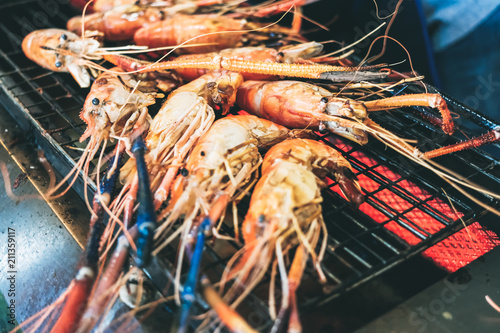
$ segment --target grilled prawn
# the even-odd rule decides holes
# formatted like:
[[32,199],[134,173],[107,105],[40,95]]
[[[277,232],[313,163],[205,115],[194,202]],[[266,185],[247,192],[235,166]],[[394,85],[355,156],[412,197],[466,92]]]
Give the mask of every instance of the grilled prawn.
[[275,122],[291,128],[305,128],[322,131],[329,131],[361,144],[365,144],[368,140],[367,133],[371,134],[395,150],[409,157],[415,156],[419,163],[425,163],[420,157],[429,159],[454,152],[500,141],[500,131],[495,129],[479,137],[456,144],[422,153],[403,140],[369,119],[369,112],[388,110],[408,106],[423,106],[435,108],[441,113],[441,118],[427,116],[434,124],[440,124],[443,132],[451,135],[454,131],[454,124],[450,112],[444,99],[438,94],[415,94],[403,95],[363,102],[337,97],[327,90],[316,85],[297,81],[277,81],[273,82],[255,81],[247,81],[238,89],[237,105],[250,113]]
[[[146,145],[149,150],[145,158],[150,168],[152,183],[152,189],[155,194],[155,204],[157,208],[167,199],[171,184],[185,158],[199,138],[209,129],[215,118],[212,106],[222,104],[225,109],[234,104],[237,89],[243,81],[242,77],[237,73],[212,73],[203,76],[177,89],[171,93],[152,122],[146,140]],[[135,164],[132,159],[122,168],[122,181],[125,185],[124,189],[126,194],[122,202],[118,206],[117,216],[125,212],[124,220],[129,223],[135,202],[135,197],[137,190],[137,182]]]
[[[236,279],[235,283],[226,294],[224,298],[235,306],[261,281],[270,266],[277,267],[281,278],[283,295],[278,324],[285,318],[285,314],[289,311],[288,331],[299,332],[301,328],[298,317],[295,293],[299,285],[307,259],[310,255],[321,279],[325,279],[320,266],[326,246],[326,227],[323,221],[321,210],[322,197],[320,191],[325,185],[323,181],[326,175],[336,180],[348,200],[357,206],[363,202],[363,197],[350,164],[334,149],[320,142],[306,139],[294,139],[285,141],[273,146],[265,156],[262,165],[262,176],[256,185],[251,198],[249,209],[242,226],[242,233],[246,246],[236,255],[238,259],[237,264],[229,270],[229,279]],[[287,273],[283,257],[293,249],[297,248],[290,268]],[[321,239],[323,235],[319,252],[316,248]],[[270,286],[274,285],[274,272]],[[244,291],[239,290],[243,284]],[[227,319],[221,317],[222,323]]]
[[[230,2],[221,0],[198,0],[196,1],[178,1],[174,2],[152,1],[146,3],[136,2],[117,6],[106,11],[72,18],[67,22],[67,29],[78,34],[83,30],[88,31],[99,31],[107,41],[127,41],[133,39],[139,45],[146,45],[151,47],[174,46],[192,38],[208,33],[224,31],[235,31],[248,28],[247,21],[220,15],[194,15],[199,7],[204,7],[205,14],[209,11],[208,6]],[[221,43],[220,47],[214,46],[195,48],[192,53],[213,51],[235,45],[240,39],[242,33],[225,34],[223,39],[216,35],[202,37],[196,41],[202,43]]]
[[74,17],[67,22],[67,30],[68,30],[80,35],[82,28],[86,31],[98,31],[103,35],[105,40],[112,41],[128,41],[133,39],[136,31],[153,23],[164,20],[168,17],[178,13],[182,13],[189,14],[194,12],[197,7],[195,3],[188,2],[174,6],[164,3],[159,3],[155,7],[151,4],[136,4],[134,3],[115,7],[105,12],[99,12],[87,15],[85,17],[79,16]]
[[[190,53],[203,53],[212,52],[235,46],[240,41],[246,24],[246,20],[230,18],[226,16],[212,15],[189,15],[179,14],[148,25],[138,30],[134,36],[134,42],[138,45],[143,45],[152,48],[168,46],[174,46],[191,40],[195,43],[206,43],[211,45],[193,47],[184,50]],[[229,32],[222,34],[218,32]]]
[[247,81],[238,89],[237,102],[238,106],[251,113],[291,128],[305,128],[322,131],[327,130],[364,145],[368,141],[367,130],[376,135],[380,127],[368,118],[369,112],[397,108],[409,105],[416,105],[434,107],[440,111],[442,116],[442,128],[445,133],[450,134],[454,132],[454,125],[446,103],[439,94],[428,94],[406,95],[364,102],[336,97],[329,91],[316,85],[297,81],[278,81],[274,82],[256,81]]
[[144,73],[157,71],[172,70],[178,71],[188,79],[193,78],[208,71],[220,71],[224,70],[242,73],[247,78],[260,78],[272,79],[283,76],[316,79],[325,79],[340,82],[355,80],[367,80],[380,79],[386,77],[387,73],[369,71],[375,68],[380,68],[380,66],[355,67],[337,66],[325,64],[319,64],[303,61],[303,57],[311,57],[322,50],[318,43],[310,42],[276,52],[266,48],[244,48],[240,52],[235,49],[229,49],[219,52],[200,54],[185,55],[173,60],[153,63],[137,60],[126,56],[113,54],[102,55],[104,59],[125,70]]
[[[261,162],[261,156],[257,148],[268,147],[288,137],[289,131],[284,127],[253,116],[233,116],[217,120],[210,129],[199,141],[191,152],[185,167],[174,181],[170,200],[168,205],[161,213],[159,217],[167,219],[158,227],[156,237],[158,245],[154,252],[159,251],[178,235],[182,233],[182,245],[180,249],[181,258],[190,234],[195,231],[200,222],[200,218],[208,216],[211,222],[210,230],[224,212],[228,203],[245,193],[253,183],[258,168]],[[181,215],[185,216],[183,223],[173,233],[169,233]],[[178,279],[180,279],[180,267],[176,272]],[[178,259],[179,265],[183,264],[182,260]]]
[[90,76],[86,69],[86,65],[89,61],[80,56],[84,55],[88,59],[98,60],[102,58],[98,56],[93,56],[100,46],[99,42],[91,38],[82,39],[77,35],[71,32],[60,29],[44,29],[34,31],[29,34],[23,39],[22,48],[25,55],[31,60],[43,67],[56,72],[69,72],[82,88],[90,86]]
[[[50,196],[54,198],[63,195],[69,188],[57,195],[53,195],[62,185],[69,178],[74,174],[71,185],[77,178],[79,171],[83,168],[88,176],[89,163],[96,155],[102,144],[105,149],[107,141],[115,137],[126,139],[135,127],[148,127],[151,119],[148,113],[148,107],[156,102],[156,98],[164,97],[162,93],[157,92],[156,83],[148,81],[141,82],[133,75],[124,73],[119,75],[103,72],[95,81],[86,99],[80,115],[81,119],[87,124],[87,128],[80,139],[81,142],[89,138],[87,146],[78,162],[70,173],[50,192]],[[113,72],[123,72],[117,67]]]
[[[23,51],[28,58],[44,68],[57,72],[69,72],[82,88],[89,87],[91,82],[91,74],[96,78],[100,71],[120,74],[120,72],[108,70],[93,61],[101,61],[104,55],[109,55],[109,49],[101,48],[99,42],[91,37],[82,38],[75,34],[66,30],[58,29],[40,29],[32,32],[25,37],[22,44]],[[165,71],[161,71],[153,73],[148,73],[147,77],[143,75],[138,78],[150,81],[155,80],[159,88],[164,91],[171,90],[173,86],[177,85],[177,77],[174,75]],[[118,51],[130,50],[130,46],[124,46],[112,49]]]
[[[286,0],[261,6],[236,8],[240,2],[236,1],[232,7],[236,12],[229,15],[209,14],[186,15],[182,14],[173,15],[163,20],[149,24],[135,33],[134,40],[137,45],[144,45],[151,47],[175,46],[192,40],[196,43],[214,44],[183,49],[180,51],[191,53],[203,53],[219,51],[226,48],[238,46],[242,36],[246,34],[250,41],[258,37],[246,33],[255,30],[266,33],[273,32],[286,34],[303,40],[299,33],[301,20],[300,15],[295,18],[291,29],[275,26],[266,28],[260,24],[248,22],[247,17],[265,17],[286,11],[296,6],[307,5],[312,0]],[[194,1],[196,8],[202,5],[206,6],[231,1],[204,0]]]

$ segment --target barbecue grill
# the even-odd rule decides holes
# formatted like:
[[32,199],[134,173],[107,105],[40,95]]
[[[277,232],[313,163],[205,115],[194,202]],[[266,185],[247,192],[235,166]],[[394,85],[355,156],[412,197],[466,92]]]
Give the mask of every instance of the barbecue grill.
[[[328,249],[323,265],[328,282],[319,286],[313,269],[309,268],[298,292],[298,302],[301,306],[301,313],[307,313],[423,251],[431,258],[441,253],[434,245],[449,238],[463,227],[488,218],[488,210],[478,205],[430,171],[415,164],[386,147],[374,138],[365,146],[360,146],[331,134],[319,135],[320,140],[340,151],[354,167],[361,186],[366,195],[366,201],[358,210],[343,199],[336,183],[330,179],[324,192],[323,215],[328,228]],[[42,0],[9,1],[0,5],[0,31],[7,39],[0,49],[0,100],[23,129],[32,133],[52,165],[63,175],[75,165],[85,144],[78,141],[85,129],[85,124],[78,116],[88,90],[79,88],[70,75],[54,73],[43,69],[26,58],[21,49],[22,38],[32,30],[52,27],[63,28],[70,17],[79,14],[68,6],[59,4],[49,9]],[[402,137],[417,141],[422,150],[429,150],[452,143],[464,138],[464,133],[458,130],[455,136],[445,136],[439,129],[415,115],[419,108],[406,108],[402,110],[372,114],[372,118],[387,129]],[[488,189],[498,192],[500,181],[500,167],[497,159],[491,155],[500,154],[500,147],[493,144],[488,153],[481,149],[473,149],[437,159],[439,163]],[[227,240],[207,245],[203,270],[210,278],[220,276],[227,262],[239,247]],[[265,293],[268,288],[265,280],[239,309],[254,327],[265,328],[270,326]],[[451,111],[460,116],[464,126],[480,128],[484,132],[500,125],[446,96]],[[495,246],[494,241],[489,248],[481,250],[459,263],[444,260],[436,262],[452,272]],[[416,93],[436,90],[430,86],[408,84],[396,93]],[[499,207],[499,202],[482,193],[473,193],[478,200],[492,207]],[[171,248],[160,258],[162,267],[167,267],[175,251]],[[83,197],[85,184],[80,177],[73,188]],[[249,200],[243,200],[239,210],[243,213]],[[231,234],[231,228],[223,224],[223,232]],[[91,194],[96,188],[91,181],[89,187]],[[476,230],[483,230],[480,225],[475,224]],[[198,306],[204,308],[201,300]]]

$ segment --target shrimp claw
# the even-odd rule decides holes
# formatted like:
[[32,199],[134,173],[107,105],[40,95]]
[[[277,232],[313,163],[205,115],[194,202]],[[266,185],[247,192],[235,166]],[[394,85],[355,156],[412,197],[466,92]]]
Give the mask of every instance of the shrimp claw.
[[193,253],[191,261],[191,265],[181,296],[182,304],[180,310],[180,323],[178,328],[178,332],[186,332],[188,328],[190,312],[195,299],[195,292],[197,287],[200,267],[206,235],[210,230],[212,223],[211,219],[207,216],[198,228],[196,244]]
[[[358,72],[366,69],[362,67],[349,67],[314,64],[294,64],[238,59],[223,56],[218,53],[210,53],[206,54],[185,56],[179,59],[162,62],[146,64],[143,62],[136,62],[135,59],[118,55],[103,55],[104,59],[120,67],[132,68],[137,71],[144,72],[157,71],[171,69],[186,69],[190,68],[216,70],[227,70],[236,72],[283,76],[316,79],[327,79],[335,81],[349,81],[353,79],[379,79],[387,76],[387,73]],[[335,76],[342,72],[338,80]],[[373,69],[369,66],[367,69]]]
[[136,162],[139,185],[138,192],[138,198],[140,205],[138,209],[137,225],[138,229],[137,252],[136,264],[140,268],[147,266],[151,258],[151,250],[154,234],[156,227],[156,218],[150,188],[149,176],[148,171],[144,157],[144,154],[146,147],[142,136],[138,136],[135,140],[132,149]]
[[91,232],[88,243],[85,249],[83,264],[70,286],[71,290],[58,320],[54,325],[51,332],[67,332],[74,331],[80,319],[87,304],[96,276],[98,260],[99,260],[99,246],[102,235],[104,231],[104,211],[103,206],[109,204],[113,187],[120,169],[117,165],[119,166],[124,149],[123,145],[120,144],[115,148],[118,156],[115,162],[115,156],[110,160],[106,174],[102,180],[100,186],[100,192],[94,196],[93,207],[93,214],[91,220]]

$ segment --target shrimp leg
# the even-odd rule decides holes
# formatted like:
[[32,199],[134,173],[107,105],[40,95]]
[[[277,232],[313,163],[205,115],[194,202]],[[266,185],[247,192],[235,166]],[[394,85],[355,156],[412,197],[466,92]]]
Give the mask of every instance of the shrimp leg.
[[454,131],[454,124],[450,112],[444,99],[438,94],[414,94],[412,95],[405,95],[397,96],[371,101],[364,102],[367,111],[376,111],[393,109],[405,106],[424,106],[436,108],[440,111],[443,121],[442,128],[445,133],[451,135]]
[[[113,285],[117,280],[121,274],[124,265],[128,257],[130,245],[126,235],[121,235],[118,240],[118,244],[113,252],[107,265],[106,269],[98,282],[94,294],[98,295],[91,300],[79,324],[77,333],[86,332],[90,332],[102,314],[107,303],[113,294],[109,292]],[[129,232],[134,239],[135,236],[135,232],[133,227]]]
[[440,148],[423,153],[423,157],[430,159],[444,155],[463,150],[480,147],[485,144],[495,143],[500,141],[500,127],[497,127],[492,130],[476,138],[472,138],[472,139]]
[[250,326],[238,313],[224,302],[219,295],[209,284],[208,279],[202,277],[201,285],[203,294],[206,301],[222,320],[228,329],[232,332],[253,333],[257,333],[257,331]]
[[115,148],[118,158],[115,161],[115,153],[110,161],[106,175],[101,181],[100,192],[94,196],[93,205],[93,214],[91,220],[91,232],[89,240],[85,250],[84,259],[84,263],[78,272],[73,282],[74,283],[59,318],[50,332],[69,332],[74,330],[82,315],[87,303],[96,275],[97,265],[99,258],[99,246],[101,238],[105,228],[104,219],[104,210],[103,206],[109,204],[113,188],[120,169],[117,165],[121,165],[121,159],[125,148],[123,144],[119,143]]
[[[450,112],[444,99],[438,94],[416,94],[412,95],[408,95],[396,96],[385,99],[363,102],[368,112],[375,111],[385,110],[407,106],[425,106],[435,108],[440,111],[442,118],[442,128],[445,133],[451,135],[454,131],[454,124]],[[500,127],[498,127],[478,137],[455,144],[450,145],[423,153],[423,157],[430,159],[455,152],[478,147],[487,144],[495,143],[500,141]]]
[[178,328],[174,326],[179,333],[187,332],[191,310],[195,299],[195,293],[199,276],[200,267],[203,251],[206,235],[210,229],[212,223],[209,217],[206,217],[201,224],[198,230],[195,248],[192,255],[191,261],[191,265],[186,282],[185,282],[181,297],[182,304],[179,310],[180,314],[176,317],[179,318]]
[[[146,148],[141,134],[133,141],[132,152],[136,161],[137,175],[137,181],[136,186],[138,199],[140,204],[138,210],[137,223],[128,230],[131,239],[137,239],[137,255],[136,264],[140,269],[148,265],[151,259],[151,251],[152,239],[156,226],[156,218],[152,202],[152,198],[149,181],[149,176],[144,157],[144,153]],[[117,279],[127,257],[130,244],[125,235],[121,235],[119,239],[118,244],[105,271],[105,273],[97,285],[96,297],[90,304],[82,319],[78,332],[88,332],[94,325],[100,315],[104,306],[112,295],[105,294]]]

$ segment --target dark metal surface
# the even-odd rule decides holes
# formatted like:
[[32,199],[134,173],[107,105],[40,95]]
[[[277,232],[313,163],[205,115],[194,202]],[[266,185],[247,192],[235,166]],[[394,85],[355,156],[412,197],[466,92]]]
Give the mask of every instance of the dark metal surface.
[[[64,28],[68,19],[78,13],[67,5],[63,5],[56,2],[34,1],[14,1],[2,2],[0,9],[1,14],[0,33],[7,37],[7,42],[2,44],[0,51],[0,68],[1,78],[0,101],[20,124],[24,129],[35,134],[37,142],[46,153],[50,161],[61,174],[66,174],[78,159],[86,143],[80,143],[79,139],[85,129],[85,123],[78,117],[88,90],[82,89],[76,84],[69,74],[56,75],[40,67],[29,60],[24,56],[21,46],[22,40],[26,34],[37,29],[59,27]],[[83,183],[80,178],[75,185],[78,193],[83,192]],[[90,187],[95,190],[95,185],[91,183]]]
[[485,298],[487,295],[498,304],[500,300],[500,248],[496,248],[485,256],[436,283],[415,296],[407,300],[379,318],[355,332],[360,333],[376,333],[389,332],[398,327],[398,332],[442,332],[446,333],[457,332],[475,332],[490,333],[497,332],[500,324],[500,318],[498,312],[488,304]]
[[[381,223],[376,222],[370,217],[350,205],[339,195],[332,190],[334,183],[324,191],[324,216],[329,229],[328,250],[323,266],[328,279],[327,284],[321,287],[313,277],[304,281],[299,291],[299,303],[304,311],[311,310],[350,289],[377,276],[392,267],[438,242],[467,224],[482,218],[488,212],[457,191],[430,171],[416,165],[386,147],[371,137],[369,144],[363,147],[343,141],[336,148],[350,161],[359,177],[365,177],[377,183],[379,188],[372,190],[365,190],[368,204],[386,219]],[[86,143],[80,143],[79,139],[86,126],[78,116],[88,90],[79,88],[69,74],[56,74],[41,68],[27,59],[22,53],[21,44],[23,36],[35,29],[50,27],[64,27],[70,16],[76,13],[65,5],[58,5],[48,10],[43,1],[11,2],[0,5],[0,32],[8,37],[9,43],[4,43],[0,51],[0,101],[16,119],[23,129],[32,133],[56,169],[65,174],[73,167]],[[382,112],[372,115],[375,120],[389,130],[405,138],[416,140],[423,151],[455,142],[465,135],[459,131],[453,138],[443,135],[440,129],[421,120],[413,115],[414,109],[404,109],[396,112]],[[492,190],[498,189],[500,182],[500,168],[497,160],[480,149],[476,149],[437,159],[439,163]],[[219,279],[228,259],[239,249],[236,244],[226,241],[218,241],[206,248],[202,271],[214,281]],[[239,309],[254,327],[263,327],[269,324],[265,294],[268,288],[264,282]],[[476,126],[485,130],[499,125],[452,101],[451,110],[462,116],[461,122],[477,122]],[[439,231],[431,232],[422,227],[419,222],[408,218],[407,214],[417,209],[434,218],[442,227]],[[384,226],[393,222],[409,232],[421,241],[411,246]],[[446,203],[451,202],[456,210],[464,214],[462,219],[452,219],[433,206],[432,202],[438,199]],[[387,191],[410,204],[403,212],[384,202],[379,194]],[[430,194],[425,198],[420,197],[405,185],[409,181]],[[477,199],[492,206],[498,206],[498,202],[483,194],[476,193]],[[338,139],[326,134],[320,139],[328,144],[339,143]],[[372,157],[376,162],[369,165],[359,157],[361,153]],[[421,92],[425,90],[420,86],[408,86],[405,92]],[[399,175],[397,179],[388,177],[384,172],[385,167]],[[75,186],[76,192],[83,193],[83,181],[79,180]],[[223,225],[223,232],[232,234],[231,226]],[[307,268],[306,276],[315,276],[313,269]],[[165,255],[173,258],[175,251],[171,248]],[[240,212],[244,212],[247,201],[240,204]]]
[[[19,198],[15,201],[5,193],[6,179],[0,176],[0,238],[0,249],[1,253],[0,270],[5,277],[0,280],[0,293],[8,298],[11,281],[7,280],[8,265],[7,256],[7,238],[8,228],[14,229],[16,236],[16,275],[15,286],[16,318],[19,323],[25,320],[51,303],[64,291],[76,273],[78,262],[82,252],[81,247],[75,240],[75,234],[69,234],[60,221],[64,220],[68,223],[78,225],[88,224],[89,214],[85,206],[72,204],[80,201],[76,193],[69,192],[67,196],[56,201],[46,202],[40,194],[46,191],[49,182],[47,172],[38,160],[37,152],[24,136],[22,131],[0,105],[0,163],[7,169],[13,194]],[[2,308],[0,323],[0,332],[9,332],[15,327],[7,323],[8,318]],[[87,233],[88,230],[81,230],[82,235]],[[63,260],[59,260],[64,254]]]

